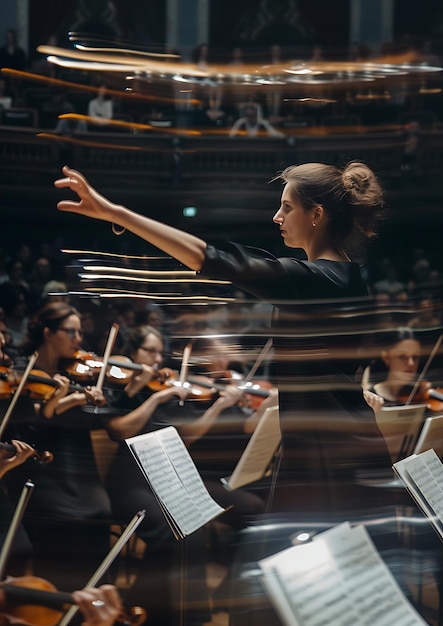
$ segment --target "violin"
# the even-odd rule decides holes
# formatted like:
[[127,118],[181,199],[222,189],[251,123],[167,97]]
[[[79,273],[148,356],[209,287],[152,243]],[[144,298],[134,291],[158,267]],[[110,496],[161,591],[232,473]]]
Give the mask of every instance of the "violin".
[[[102,358],[90,353],[84,352],[79,352],[75,354],[75,360],[66,366],[67,373],[74,378],[81,380],[90,380],[101,371],[104,362]],[[107,379],[118,384],[126,385],[133,373],[143,371],[143,366],[132,361],[128,357],[116,355],[108,359]],[[179,373],[169,368],[162,368],[156,372],[155,378],[147,383],[147,387],[154,391],[159,391],[173,385],[179,385]],[[187,385],[189,394],[200,399],[208,399],[212,396],[208,384],[204,385]],[[206,384],[209,379],[205,380]]]
[[[100,373],[104,363],[104,359],[90,352],[78,351],[74,354],[73,360],[65,364],[65,369],[68,375],[75,380],[84,381],[90,381]],[[131,361],[128,357],[122,356],[115,356],[108,359],[107,376],[116,382],[126,383],[134,371],[142,371],[142,366]]]
[[[229,373],[224,380],[231,380],[234,382],[217,382],[210,378],[202,375],[188,375],[186,381],[183,386],[188,389],[191,399],[210,400],[215,393],[222,391],[230,384],[236,384],[238,388],[243,391],[243,397],[241,403],[251,409],[256,410],[260,405],[263,400],[269,396],[269,391],[273,386],[267,381],[255,381],[243,382],[242,379],[232,375],[234,373]],[[174,384],[179,385],[179,373],[168,368],[164,368],[158,371],[158,377],[148,382],[148,386],[154,391],[158,391]]]
[[[24,390],[28,393],[30,398],[36,400],[45,401],[49,400],[55,391],[59,387],[59,383],[48,374],[41,370],[35,370],[33,369],[27,378]],[[17,388],[21,379],[21,374],[14,370],[0,365],[0,399],[9,399],[13,394]],[[70,384],[70,390],[84,391],[81,385]]]
[[[183,383],[183,387],[188,391],[188,399],[202,400],[206,401],[210,400],[216,391],[217,391],[212,380],[206,377],[202,376],[188,376],[186,381]],[[156,376],[146,384],[152,391],[157,392],[172,386],[182,386],[180,379],[180,372],[167,368],[158,369]]]
[[[427,404],[427,408],[431,411],[436,412],[443,412],[443,388],[434,388],[430,382],[425,381],[421,381],[414,392],[416,385],[412,386],[407,385],[402,388],[398,396],[397,400],[405,404],[415,403],[422,404],[420,403]],[[410,397],[413,391],[414,391],[412,398]]]
[[[103,365],[103,359],[90,353],[78,351],[74,356],[75,360],[66,366],[67,373],[75,379],[89,380],[99,373]],[[188,392],[188,399],[210,400],[217,391],[224,390],[228,383],[217,383],[212,379],[203,375],[188,375],[184,384]],[[233,372],[227,372],[225,378],[231,380],[239,380],[239,387],[244,390],[244,396],[243,403],[255,411],[261,403],[269,394],[272,384],[263,380],[253,380],[242,384],[237,374]],[[134,372],[143,370],[142,365],[135,363],[125,356],[115,355],[108,359],[108,365],[107,378],[113,382],[125,385]],[[169,368],[161,368],[156,373],[155,377],[146,384],[148,388],[156,392],[174,385],[180,386],[180,372]]]
[[[45,465],[53,461],[54,455],[49,451],[44,451],[40,453],[36,450],[30,458],[36,461],[38,461],[40,465]],[[13,444],[0,442],[0,450],[7,451],[10,455],[10,457],[14,456],[17,452],[17,447]]]
[[[42,578],[31,576],[16,577],[7,577],[0,585],[0,626],[11,624],[20,624],[24,626],[56,626],[69,606],[75,604],[72,594],[65,592],[59,592],[53,584]],[[127,615],[124,611],[114,624],[140,626],[146,619],[146,611],[140,607],[133,607]]]
[[256,379],[254,378],[248,381],[244,380],[242,375],[230,370],[225,373],[224,380],[232,380],[237,381],[237,384],[240,389],[244,390],[243,395],[244,403],[246,407],[253,410],[257,410],[265,398],[269,397],[270,391],[273,386],[269,381],[261,379]]

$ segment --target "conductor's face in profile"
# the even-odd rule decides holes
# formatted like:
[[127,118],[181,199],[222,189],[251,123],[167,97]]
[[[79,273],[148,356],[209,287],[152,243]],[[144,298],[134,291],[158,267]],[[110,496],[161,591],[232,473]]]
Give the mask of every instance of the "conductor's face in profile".
[[301,248],[306,250],[310,245],[314,237],[318,236],[320,232],[320,227],[316,225],[314,210],[306,210],[295,193],[290,183],[287,183],[282,194],[280,207],[272,220],[279,226],[281,235],[286,246],[293,248]]

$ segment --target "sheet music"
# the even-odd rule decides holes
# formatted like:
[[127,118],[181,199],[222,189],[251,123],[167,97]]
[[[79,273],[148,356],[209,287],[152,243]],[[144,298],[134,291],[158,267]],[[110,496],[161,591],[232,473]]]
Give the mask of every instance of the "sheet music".
[[432,447],[440,458],[443,454],[443,415],[435,415],[427,418],[426,417],[417,442],[414,449],[414,454],[419,454]]
[[377,424],[385,440],[393,461],[394,462],[411,454],[420,429],[423,423],[426,404],[419,405],[383,406],[376,416]]
[[183,536],[187,536],[224,511],[210,496],[203,483],[188,452],[175,428],[169,427],[153,432],[126,439],[126,443],[136,459],[152,489]]
[[443,522],[443,465],[433,449],[430,449],[418,455],[412,455],[401,462],[394,464],[394,468],[405,483],[411,493],[427,515],[432,518],[435,513],[442,524]]
[[198,508],[207,521],[218,515],[224,511],[212,498],[208,492],[194,463],[186,447],[175,428],[170,427],[157,431],[158,438],[167,446],[169,457],[183,485],[192,501]]
[[278,406],[266,409],[249,440],[245,449],[231,476],[227,479],[223,480],[228,488],[232,490],[239,488],[262,478],[268,468],[279,445],[281,439]]
[[388,568],[381,558],[363,526],[351,527],[346,523],[320,535],[311,543],[295,546],[259,562],[264,574],[263,581],[285,626],[391,626],[396,623],[405,626],[422,626],[426,623],[408,602]]

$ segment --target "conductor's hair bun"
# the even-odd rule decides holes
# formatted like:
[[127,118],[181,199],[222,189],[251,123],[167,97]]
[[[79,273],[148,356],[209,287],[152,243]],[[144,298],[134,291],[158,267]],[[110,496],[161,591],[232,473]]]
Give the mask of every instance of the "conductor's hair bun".
[[373,186],[379,187],[374,174],[365,164],[354,162],[347,165],[343,172],[343,185],[346,191],[355,192],[356,194],[368,192]]

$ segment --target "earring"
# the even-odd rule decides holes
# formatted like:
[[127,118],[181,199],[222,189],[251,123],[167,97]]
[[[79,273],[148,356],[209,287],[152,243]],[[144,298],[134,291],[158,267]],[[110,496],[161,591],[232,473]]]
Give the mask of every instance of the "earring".
[[312,222],[312,226],[315,227],[316,227],[316,223],[314,222]]

